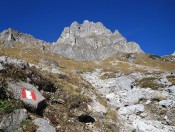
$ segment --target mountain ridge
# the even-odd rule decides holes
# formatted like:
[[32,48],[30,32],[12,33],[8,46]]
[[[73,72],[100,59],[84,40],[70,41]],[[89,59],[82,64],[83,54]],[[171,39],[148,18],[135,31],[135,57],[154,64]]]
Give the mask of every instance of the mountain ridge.
[[[43,51],[45,51],[47,46],[47,52],[53,52],[62,56],[73,59],[79,61],[91,61],[102,60],[112,56],[117,53],[119,52],[124,53],[144,53],[136,42],[130,41],[132,42],[127,42],[126,38],[122,36],[118,30],[116,30],[112,32],[108,29],[100,22],[91,22],[87,20],[86,20],[81,24],[80,24],[76,21],[71,24],[70,27],[65,27],[62,33],[58,39],[54,42],[52,43],[41,40],[36,38],[29,34],[19,32],[19,31],[12,28],[8,28],[8,29],[1,32],[0,35],[0,39],[1,45],[5,48],[14,48],[18,46],[16,43],[24,44],[24,46],[35,48],[36,48]],[[174,56],[174,54],[171,55]]]
[[126,38],[122,36],[118,30],[115,30],[113,33],[108,29],[100,22],[94,23],[95,22],[90,22],[86,20],[81,24],[80,24],[76,21],[72,23],[70,27],[65,27],[61,35],[56,42],[52,43],[52,44],[35,38],[31,35],[25,34],[11,28],[7,29],[0,33],[0,41],[2,41],[4,47],[13,47],[18,46],[13,43],[18,42],[19,42],[27,45],[32,47],[35,46],[40,48],[38,49],[44,50],[46,45],[50,46],[50,52],[53,52],[68,58],[71,58],[78,61],[91,61],[102,60],[107,58],[113,55],[118,52],[129,53],[144,53],[138,44],[134,42],[127,42]]

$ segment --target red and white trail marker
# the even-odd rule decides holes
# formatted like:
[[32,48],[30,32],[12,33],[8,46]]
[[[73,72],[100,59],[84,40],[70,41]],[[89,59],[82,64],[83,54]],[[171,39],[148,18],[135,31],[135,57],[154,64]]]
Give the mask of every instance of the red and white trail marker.
[[29,91],[23,88],[21,89],[22,97],[22,98],[33,99],[35,102],[36,100],[36,96],[34,91]]

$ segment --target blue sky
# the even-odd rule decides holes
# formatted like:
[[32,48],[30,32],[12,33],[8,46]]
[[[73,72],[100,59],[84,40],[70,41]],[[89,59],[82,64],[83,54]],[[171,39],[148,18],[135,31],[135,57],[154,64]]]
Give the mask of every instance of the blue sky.
[[175,0],[85,0],[21,0],[1,0],[0,15],[0,32],[10,27],[18,30],[21,32],[28,33],[39,39],[44,40],[48,42],[52,42],[56,41],[65,27],[70,25],[73,21],[77,21],[81,24],[84,20],[88,20],[96,22],[100,21],[108,28],[113,32],[116,28],[120,31],[122,35],[126,37],[128,41],[136,41],[146,53],[150,53],[158,55],[165,55],[173,53],[175,50]]

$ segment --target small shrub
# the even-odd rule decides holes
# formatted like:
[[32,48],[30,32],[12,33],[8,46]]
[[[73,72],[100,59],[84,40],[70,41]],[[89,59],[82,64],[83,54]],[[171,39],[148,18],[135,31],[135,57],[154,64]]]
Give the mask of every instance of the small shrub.
[[105,79],[114,78],[116,77],[116,73],[111,72],[107,72],[109,73],[106,73],[100,76],[100,79],[105,80]]
[[168,81],[172,83],[172,85],[175,85],[175,76],[171,75],[169,76],[167,76]]
[[156,78],[152,77],[147,77],[149,78],[144,78],[138,81],[136,81],[136,86],[138,86],[142,88],[148,88],[157,89],[159,86],[156,81]]
[[157,55],[149,55],[149,58],[157,60],[162,60],[162,57],[161,57]]
[[73,96],[69,97],[69,99],[68,99],[66,104],[67,104],[68,109],[73,109],[81,107],[83,104],[84,103],[90,102],[90,99],[87,97],[83,95],[79,94],[77,95],[71,95]]
[[6,100],[4,101],[0,100],[0,111],[2,111],[6,113],[11,113],[15,108],[14,104],[10,101]]
[[4,99],[8,97],[9,95],[8,91],[6,90],[7,86],[7,84],[4,78],[1,77],[0,80],[0,99]]
[[24,120],[21,124],[22,127],[24,132],[36,132],[36,131],[38,127],[35,125],[34,124],[32,120],[28,119],[26,120]]
[[130,58],[135,59],[134,54],[130,53],[128,54],[126,54],[126,58],[129,59]]
[[15,65],[10,65],[8,64],[6,65],[5,66],[5,70],[4,70],[1,72],[3,77],[6,78],[11,78],[18,81],[19,80],[26,81],[27,77],[24,70],[21,69],[14,66]]

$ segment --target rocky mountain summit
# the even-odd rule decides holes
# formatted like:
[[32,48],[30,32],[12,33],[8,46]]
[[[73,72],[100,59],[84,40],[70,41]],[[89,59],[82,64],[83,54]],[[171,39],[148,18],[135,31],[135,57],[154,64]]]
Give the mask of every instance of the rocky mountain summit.
[[96,23],[85,20],[81,25],[77,22],[73,22],[70,27],[66,27],[62,33],[58,40],[53,46],[53,52],[57,53],[65,57],[72,58],[79,61],[91,61],[104,59],[113,55],[118,52],[129,53],[143,53],[138,44],[134,42],[127,42],[126,38],[125,38],[120,34],[118,30],[117,30],[113,33],[102,24],[102,23],[98,22]]

